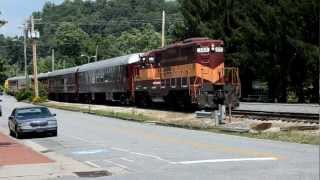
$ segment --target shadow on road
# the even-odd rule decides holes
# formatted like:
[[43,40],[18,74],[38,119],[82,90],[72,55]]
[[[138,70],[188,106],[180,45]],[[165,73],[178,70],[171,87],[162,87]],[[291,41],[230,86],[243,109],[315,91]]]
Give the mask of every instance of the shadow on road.
[[[20,137],[18,138],[21,139],[39,139],[51,137],[57,137],[55,136],[51,133],[26,133],[28,134],[24,134]],[[17,138],[14,136],[14,135],[10,137],[12,137]]]

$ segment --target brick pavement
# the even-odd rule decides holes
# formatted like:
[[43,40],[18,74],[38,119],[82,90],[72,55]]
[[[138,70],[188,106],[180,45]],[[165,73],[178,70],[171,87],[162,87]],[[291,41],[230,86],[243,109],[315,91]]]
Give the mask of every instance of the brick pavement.
[[0,166],[14,165],[25,164],[31,164],[48,163],[55,162],[43,155],[36,152],[30,148],[26,146],[21,144],[12,138],[0,132]]

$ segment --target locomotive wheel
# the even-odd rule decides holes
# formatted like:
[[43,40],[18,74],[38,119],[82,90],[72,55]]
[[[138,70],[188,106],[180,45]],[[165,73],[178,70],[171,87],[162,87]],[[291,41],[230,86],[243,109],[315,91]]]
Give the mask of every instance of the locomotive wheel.
[[127,97],[125,95],[121,95],[120,100],[120,104],[123,105],[129,105],[129,101]]
[[139,107],[147,107],[151,105],[151,101],[148,95],[144,94],[139,94],[141,95],[136,96],[136,105]]

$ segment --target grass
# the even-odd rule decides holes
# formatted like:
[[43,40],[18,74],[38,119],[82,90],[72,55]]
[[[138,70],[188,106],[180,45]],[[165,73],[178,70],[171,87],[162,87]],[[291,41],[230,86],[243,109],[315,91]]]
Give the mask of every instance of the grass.
[[97,115],[110,117],[117,118],[125,120],[137,121],[139,122],[152,121],[152,118],[144,115],[140,113],[135,113],[117,112],[112,111],[98,110],[91,111]]
[[[119,112],[103,110],[96,110],[92,109],[91,108],[90,113],[101,116],[116,118],[124,120],[134,121],[141,122],[150,121],[154,120],[150,117],[140,113],[136,113],[135,111],[129,112],[131,113],[125,112]],[[41,105],[53,108],[71,111],[80,112],[89,113],[88,108],[83,108],[75,106],[57,105],[46,103],[42,103],[39,105]]]
[[[309,144],[320,145],[320,138],[319,136],[300,133],[296,131],[290,131],[270,132],[252,133],[248,133],[230,132],[224,131],[218,128],[202,129],[200,128],[183,125],[157,122],[158,125],[178,127],[180,128],[189,129],[200,130],[208,132],[224,134],[240,136],[252,138],[262,139],[266,139],[280,141],[290,142],[304,144]],[[90,113],[96,114],[96,115],[115,118],[125,120],[140,122],[156,121],[157,119],[147,116],[141,113],[137,113],[136,111],[126,112],[119,112],[104,110],[91,110]],[[59,105],[47,103],[39,103],[41,105],[53,108],[71,111],[81,112],[88,113],[88,108],[84,108],[76,106],[68,105]]]
[[319,145],[320,143],[320,137],[316,135],[303,134],[303,133],[296,131],[289,131],[271,132],[251,133],[247,133],[229,132],[223,131],[217,128],[214,128],[205,130],[206,131],[216,133],[220,133],[224,134],[240,136],[252,138],[261,139],[265,139],[279,141],[289,142],[303,144],[310,144]]
[[312,144],[319,145],[320,143],[320,137],[316,135],[311,135],[300,133],[297,131],[286,131],[284,132],[268,132],[264,133],[252,134],[253,133],[248,134],[248,137],[263,139],[268,139],[280,141],[292,142],[296,143],[305,144]]

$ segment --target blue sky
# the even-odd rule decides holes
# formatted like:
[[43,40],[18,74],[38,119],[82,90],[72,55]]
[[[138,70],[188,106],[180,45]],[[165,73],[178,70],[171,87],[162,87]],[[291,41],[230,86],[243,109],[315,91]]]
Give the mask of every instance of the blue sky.
[[45,3],[49,1],[55,3],[55,4],[59,4],[63,2],[63,0],[0,0],[0,9],[1,13],[0,18],[5,20],[9,23],[0,28],[0,34],[4,34],[5,36],[9,36],[22,35],[22,30],[17,27],[21,25],[22,25],[25,20],[30,16],[33,11],[40,11]]

